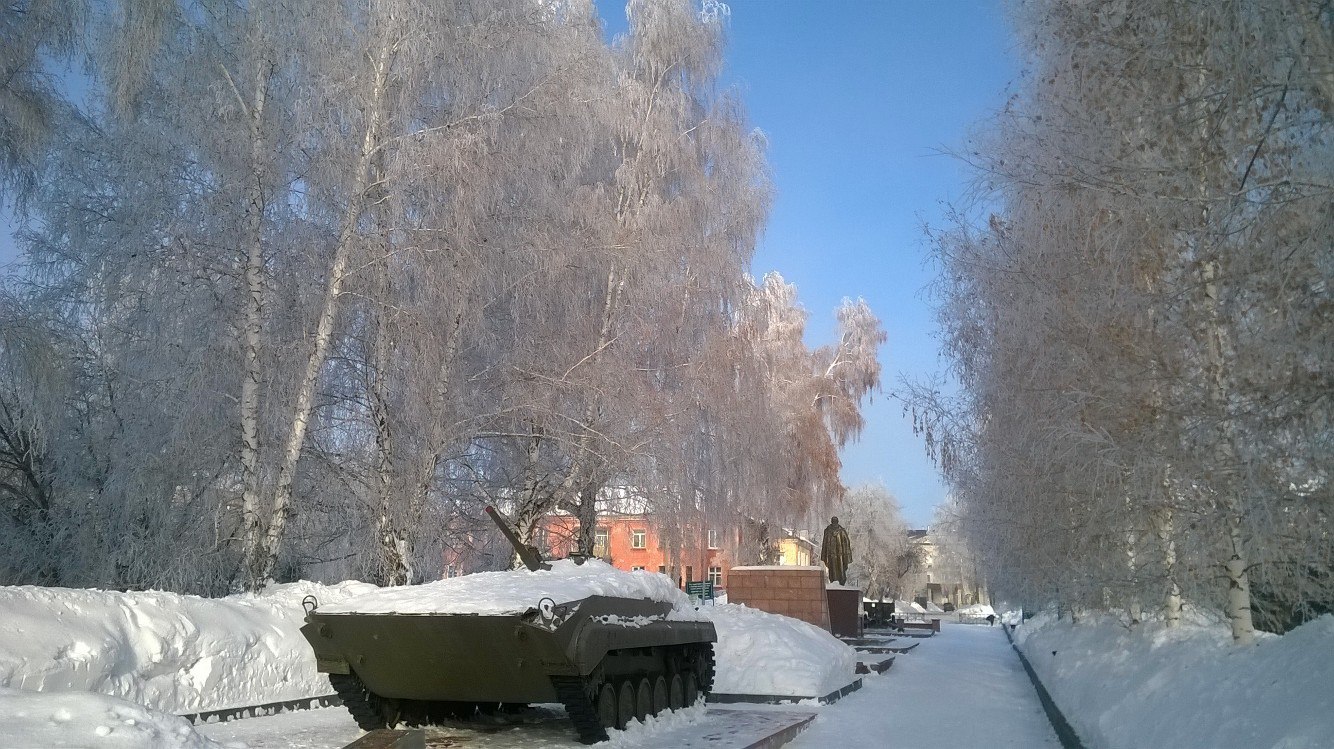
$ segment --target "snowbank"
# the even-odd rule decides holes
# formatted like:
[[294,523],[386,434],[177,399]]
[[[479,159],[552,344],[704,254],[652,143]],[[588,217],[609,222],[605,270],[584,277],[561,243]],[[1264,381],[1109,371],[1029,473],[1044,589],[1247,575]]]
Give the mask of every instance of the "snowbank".
[[327,677],[316,672],[307,643],[298,630],[303,621],[302,597],[312,593],[322,602],[334,602],[375,587],[360,582],[328,586],[305,582],[275,586],[260,596],[242,595],[211,599],[161,592],[116,592],[24,586],[0,589],[0,686],[26,690],[99,692],[172,713],[187,713],[297,699],[330,694]]
[[984,618],[988,616],[994,616],[997,614],[990,605],[984,604],[975,604],[956,610],[956,614],[961,618]]
[[43,693],[0,688],[0,714],[3,718],[3,737],[7,747],[59,747],[73,749],[221,749],[221,745],[196,733],[186,720],[112,697],[83,692]]
[[895,600],[894,602],[896,615],[901,615],[913,613],[920,614],[926,613],[926,609],[915,602],[910,602],[902,600]]
[[[481,573],[417,586],[381,589],[361,582],[327,586],[306,582],[276,586],[264,594],[211,599],[160,592],[127,593],[23,586],[0,589],[0,688],[19,689],[0,701],[0,723],[20,713],[39,723],[69,723],[56,717],[70,700],[86,700],[75,713],[90,716],[123,714],[123,725],[174,737],[174,724],[130,712],[119,702],[86,694],[99,693],[171,713],[189,713],[309,698],[331,693],[326,675],[316,673],[309,646],[298,631],[303,621],[302,597],[316,595],[322,611],[470,612],[496,614],[523,610],[547,596],[561,602],[597,594],[652,599],[672,603],[674,620],[712,620],[718,632],[716,690],[720,692],[815,697],[839,689],[854,679],[856,652],[818,627],[790,618],[729,604],[696,606],[664,576],[653,573],[619,571],[601,562],[590,561],[581,566],[557,561],[550,572]],[[179,740],[143,741],[140,745],[191,746],[189,735]],[[631,627],[643,623],[627,619],[616,623]],[[116,724],[113,733],[131,731]]]
[[738,604],[701,606],[700,612],[714,623],[719,640],[715,647],[716,671],[714,691],[720,693],[820,697],[845,686],[855,679],[856,651],[823,629],[793,618],[765,612]]
[[1233,646],[1227,625],[1195,616],[1172,631],[1157,623],[1146,623],[1133,633],[1112,617],[1081,621],[1077,626],[1044,613],[1015,628],[1016,640],[1059,707],[1086,745],[1103,749],[1131,749],[1141,747],[1178,747],[1315,749],[1330,747],[1334,737],[1334,618],[1328,614],[1282,636],[1262,635],[1253,646]]

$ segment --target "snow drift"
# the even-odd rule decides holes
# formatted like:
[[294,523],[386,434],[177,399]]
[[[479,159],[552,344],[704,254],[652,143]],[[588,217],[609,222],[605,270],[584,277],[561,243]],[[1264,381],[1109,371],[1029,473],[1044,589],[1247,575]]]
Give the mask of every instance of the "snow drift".
[[821,628],[793,618],[769,613],[737,604],[725,604],[714,606],[702,606],[699,611],[714,623],[718,636],[718,643],[715,647],[716,669],[714,691],[721,693],[789,696],[796,697],[821,697],[845,686],[855,680],[856,651]]
[[220,745],[198,734],[186,720],[113,697],[83,692],[69,692],[52,694],[0,688],[0,714],[3,718],[3,737],[8,747],[59,747],[70,749],[222,749]]
[[1088,746],[1103,749],[1137,749],[1141,747],[1177,747],[1313,749],[1329,748],[1334,740],[1334,618],[1327,614],[1282,636],[1260,634],[1252,646],[1233,645],[1228,624],[1195,614],[1174,630],[1152,621],[1131,632],[1118,620],[1110,617],[1083,620],[1076,625],[1043,613],[1014,629],[1015,639],[1073,728]]
[[260,596],[246,594],[214,599],[160,592],[130,593],[23,586],[0,588],[0,617],[7,625],[0,633],[0,687],[43,692],[98,692],[169,713],[190,713],[316,697],[332,693],[326,675],[316,672],[313,655],[299,629],[305,617],[300,601],[307,595],[316,595],[322,612],[476,613],[498,614],[522,612],[546,596],[561,602],[597,595],[649,598],[673,604],[673,620],[712,620],[717,630],[718,691],[807,697],[824,695],[853,679],[855,652],[822,630],[800,621],[734,605],[696,607],[667,577],[656,573],[620,571],[596,560],[580,565],[558,560],[551,571],[481,573],[421,585],[382,589],[356,581],[329,586],[306,582],[275,586]]
[[320,696],[332,693],[326,676],[317,672],[307,643],[298,631],[303,621],[302,597],[312,593],[322,601],[334,601],[375,588],[364,583],[343,583],[332,587],[306,582],[274,586],[260,596],[248,594],[212,599],[162,592],[117,592],[24,586],[0,588],[0,682],[0,686],[25,690],[98,692],[172,713],[188,713]]

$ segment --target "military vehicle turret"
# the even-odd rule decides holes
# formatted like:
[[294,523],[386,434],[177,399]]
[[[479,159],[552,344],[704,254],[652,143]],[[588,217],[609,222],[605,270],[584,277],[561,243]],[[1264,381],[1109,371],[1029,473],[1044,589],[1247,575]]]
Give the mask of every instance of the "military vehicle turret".
[[715,631],[712,623],[694,614],[685,597],[663,576],[618,571],[597,560],[544,562],[533,548],[522,545],[493,508],[487,508],[529,569],[473,575],[435,583],[379,591],[324,609],[309,599],[303,633],[314,651],[318,670],[328,674],[335,691],[363,729],[429,724],[532,703],[563,703],[583,744],[607,739],[607,728],[623,728],[629,720],[690,705],[713,687]]

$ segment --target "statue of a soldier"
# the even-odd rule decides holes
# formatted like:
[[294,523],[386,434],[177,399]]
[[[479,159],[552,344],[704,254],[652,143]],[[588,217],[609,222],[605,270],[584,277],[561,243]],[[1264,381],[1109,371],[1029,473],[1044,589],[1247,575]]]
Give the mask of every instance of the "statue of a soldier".
[[847,570],[850,563],[852,550],[849,536],[845,528],[839,524],[838,518],[834,516],[829,524],[824,530],[821,548],[821,560],[827,568],[829,580],[841,585],[846,583]]

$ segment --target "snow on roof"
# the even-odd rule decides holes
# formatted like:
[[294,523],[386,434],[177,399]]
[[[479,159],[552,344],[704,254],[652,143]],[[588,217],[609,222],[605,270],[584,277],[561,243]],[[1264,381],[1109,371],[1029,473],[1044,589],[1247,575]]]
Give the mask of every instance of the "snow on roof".
[[655,600],[672,604],[674,608],[668,618],[675,620],[699,620],[689,599],[666,575],[642,570],[627,573],[599,560],[589,560],[579,565],[573,560],[559,560],[551,563],[552,570],[484,572],[417,585],[380,589],[319,609],[320,613],[334,614],[351,613],[448,614],[504,615],[521,613],[537,605],[542,598],[550,598],[560,604],[596,595]]
[[752,566],[746,566],[732,567],[731,570],[823,570],[822,566],[800,565],[754,565]]

